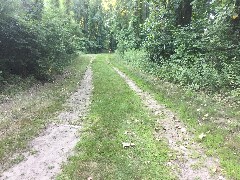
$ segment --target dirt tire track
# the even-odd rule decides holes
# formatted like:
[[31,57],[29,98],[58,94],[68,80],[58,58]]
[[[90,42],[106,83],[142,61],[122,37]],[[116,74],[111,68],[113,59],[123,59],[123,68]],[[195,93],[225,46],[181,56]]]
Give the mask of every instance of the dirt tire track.
[[[167,109],[164,105],[160,105],[150,94],[141,90],[128,76],[123,73],[117,68],[113,67],[116,72],[122,77],[133,91],[140,97],[147,108],[155,115],[159,118],[156,127],[155,137],[160,140],[166,139],[168,142],[170,148],[174,150],[177,154],[177,159],[170,162],[168,164],[175,172],[178,179],[183,180],[191,180],[195,179],[208,180],[223,180],[225,179],[221,173],[221,170],[218,159],[211,157],[209,157],[205,154],[203,149],[200,144],[193,141],[193,137],[187,131],[185,125],[181,121],[177,119],[173,112]],[[196,153],[198,154],[198,157],[193,158]],[[199,167],[195,168],[193,167],[198,165]]]
[[[92,71],[90,67],[89,67],[86,72],[81,84],[80,88],[74,93],[71,96],[67,101],[65,105],[66,106],[68,110],[60,113],[57,118],[58,121],[59,119],[61,123],[74,125],[78,125],[79,123],[79,118],[81,118],[81,119],[85,117],[89,108],[90,102],[90,96],[93,88],[92,81]],[[92,62],[91,60],[90,65]]]
[[[92,82],[92,71],[90,67],[92,60],[81,82],[78,90],[74,93],[71,96],[67,101],[66,105],[69,110],[65,112],[60,113],[56,119],[60,119],[59,120],[61,124],[57,124],[57,123],[49,125],[44,132],[40,136],[36,138],[30,143],[32,155],[28,155],[25,160],[14,166],[0,176],[0,180],[14,180],[18,179],[25,180],[43,180],[54,179],[57,174],[61,172],[61,166],[73,152],[73,148],[77,145],[79,133],[78,132],[81,128],[79,121],[80,121],[82,117],[86,115],[88,109],[90,104],[90,98],[93,87]],[[78,126],[71,125],[73,124],[78,124]]]

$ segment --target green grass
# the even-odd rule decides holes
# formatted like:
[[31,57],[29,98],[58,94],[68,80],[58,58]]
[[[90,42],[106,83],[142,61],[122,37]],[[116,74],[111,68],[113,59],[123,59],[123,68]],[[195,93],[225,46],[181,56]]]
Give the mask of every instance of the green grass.
[[[90,60],[85,57],[79,57],[74,60],[72,65],[67,68],[66,74],[60,77],[53,83],[49,83],[39,87],[34,90],[29,91],[33,94],[31,95],[27,92],[19,92],[11,97],[11,101],[2,109],[0,109],[1,113],[0,118],[0,130],[1,134],[0,139],[0,163],[3,170],[16,162],[16,159],[11,160],[11,156],[15,153],[20,153],[24,151],[28,147],[28,143],[31,139],[39,134],[45,126],[49,123],[51,118],[55,116],[57,111],[61,110],[63,108],[62,105],[74,90],[78,88],[78,83],[82,78],[87,66]],[[7,111],[7,114],[4,114],[4,111]]]
[[[128,75],[132,79],[143,89],[153,94],[158,102],[166,105],[166,106],[176,112],[182,121],[187,125],[189,130],[195,135],[197,141],[203,144],[206,149],[207,154],[215,156],[219,158],[225,174],[231,179],[240,179],[240,133],[239,124],[240,115],[239,113],[240,107],[233,102],[224,100],[220,97],[219,101],[217,95],[209,95],[199,92],[194,92],[177,85],[176,85],[162,81],[159,77],[154,76],[141,72],[141,70],[127,62],[117,59],[115,55],[109,56],[109,57],[112,64]],[[197,136],[202,133],[206,133],[206,137],[201,140]]]
[[[144,108],[142,103],[138,96],[127,86],[125,82],[110,66],[106,61],[106,55],[98,55],[93,63],[93,67],[94,75],[93,79],[94,89],[91,107],[88,117],[84,122],[84,128],[81,134],[81,138],[76,149],[76,155],[70,158],[69,163],[64,167],[63,172],[57,179],[86,179],[91,176],[94,179],[174,179],[169,170],[165,165],[168,160],[168,156],[169,150],[164,142],[156,141],[154,137],[154,128],[156,120],[148,114],[151,114]],[[121,145],[125,142],[134,143],[134,147],[125,148]]]

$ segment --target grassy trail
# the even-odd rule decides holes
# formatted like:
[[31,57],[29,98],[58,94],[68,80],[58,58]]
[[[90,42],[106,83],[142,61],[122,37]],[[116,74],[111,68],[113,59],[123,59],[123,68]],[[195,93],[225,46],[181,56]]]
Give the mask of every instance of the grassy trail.
[[[218,157],[222,169],[214,168],[212,172],[220,172],[230,179],[240,179],[240,158],[239,154],[240,152],[239,117],[239,111],[235,110],[239,107],[231,107],[226,101],[225,103],[219,102],[209,96],[203,94],[190,91],[176,85],[165,82],[156,77],[150,75],[142,72],[139,68],[127,62],[118,59],[113,55],[108,56],[108,57],[113,65],[118,68],[136,82],[139,87],[145,91],[150,92],[159,103],[163,104],[177,114],[187,127],[187,128],[195,137],[195,141],[196,141],[202,144],[208,156]],[[233,118],[226,118],[232,113]]]
[[[93,73],[93,91],[91,108],[86,118],[81,118],[78,116],[77,120],[83,121],[83,128],[80,133],[80,139],[74,156],[70,158],[68,163],[63,166],[63,171],[56,179],[69,179],[73,180],[84,179],[156,179],[186,179],[186,174],[179,176],[181,169],[189,171],[183,168],[182,163],[186,163],[189,159],[200,159],[199,163],[189,164],[192,173],[192,177],[198,176],[195,170],[202,174],[201,168],[205,168],[211,174],[208,179],[213,179],[213,175],[225,179],[222,175],[226,175],[231,179],[238,179],[240,174],[239,171],[239,158],[234,151],[223,146],[224,136],[225,131],[215,130],[208,124],[204,124],[199,127],[197,120],[188,113],[188,109],[184,106],[184,101],[178,102],[175,98],[180,98],[177,91],[172,95],[175,99],[168,98],[163,93],[168,91],[172,89],[164,87],[163,84],[157,85],[155,80],[151,81],[153,77],[142,76],[140,72],[123,63],[116,60],[112,55],[103,54],[101,55],[96,55],[91,65]],[[1,106],[1,114],[0,118],[4,117],[0,123],[0,128],[2,131],[0,138],[0,161],[3,170],[13,164],[22,161],[24,157],[22,154],[28,147],[28,142],[38,135],[47,125],[53,121],[53,117],[64,110],[64,103],[69,96],[76,90],[90,60],[93,56],[86,55],[74,62],[73,66],[69,67],[69,73],[67,77],[60,79],[55,83],[44,86],[35,92],[29,98],[28,94],[20,94],[14,98],[6,106]],[[184,146],[190,149],[192,141],[197,141],[201,144],[205,145],[207,155],[221,160],[221,164],[224,170],[219,166],[207,167],[203,163],[207,158],[204,153],[192,153],[190,158],[177,152],[179,148]],[[188,141],[189,137],[185,131],[195,134],[196,139]],[[84,106],[79,104],[83,100],[77,99],[77,107]],[[168,108],[178,113],[181,120],[170,110]],[[180,139],[172,139],[177,135]],[[17,156],[10,157],[17,152]],[[8,115],[4,115],[3,112],[8,112]],[[18,115],[14,122],[9,119],[14,119]],[[203,137],[199,139],[200,132]],[[174,165],[174,161],[180,163]],[[171,143],[176,145],[171,147]],[[119,71],[125,72],[125,75]],[[178,105],[178,109],[174,108]],[[190,151],[186,151],[188,155]]]
[[127,85],[124,81],[113,69],[107,62],[105,55],[98,55],[93,63],[92,68],[94,73],[93,80],[94,88],[91,109],[88,118],[83,122],[84,126],[80,141],[77,147],[77,154],[71,158],[69,164],[65,166],[63,172],[57,179],[85,179],[89,178],[98,179],[174,179],[166,165],[169,159],[168,155],[169,150],[164,142],[155,140],[154,135],[154,128],[156,119],[150,115],[148,110],[144,107],[140,99]]
[[63,104],[73,91],[75,91],[78,87],[78,83],[82,78],[89,62],[89,59],[86,57],[79,57],[74,60],[72,66],[68,67],[63,75],[58,78],[55,82],[37,86],[37,85],[28,90],[24,92],[19,92],[8,100],[0,105],[0,173],[10,167],[14,164],[21,162],[25,157],[24,153],[30,151],[29,142],[40,134],[47,126],[58,112],[64,109]]

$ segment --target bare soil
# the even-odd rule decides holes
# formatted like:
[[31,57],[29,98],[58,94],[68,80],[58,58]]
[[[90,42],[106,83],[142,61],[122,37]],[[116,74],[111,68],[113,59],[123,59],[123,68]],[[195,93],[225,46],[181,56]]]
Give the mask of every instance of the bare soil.
[[3,173],[0,178],[2,180],[12,179],[13,180],[19,179],[24,180],[44,179],[45,180],[50,179],[54,179],[59,172],[60,174],[62,164],[67,161],[67,159],[73,152],[74,147],[77,143],[79,136],[79,130],[81,130],[81,120],[86,114],[90,104],[90,100],[91,92],[93,88],[92,81],[92,71],[90,66],[89,66],[82,81],[81,81],[79,89],[70,96],[65,105],[66,107],[66,111],[60,112],[58,116],[55,118],[55,122],[48,126],[44,132],[38,137],[33,140],[29,145],[31,147],[31,151],[26,156],[24,160]]
[[220,167],[218,158],[208,157],[204,152],[204,150],[201,144],[194,142],[193,137],[188,131],[184,124],[177,118],[175,114],[168,109],[163,105],[159,104],[150,94],[142,90],[130,79],[126,75],[116,68],[114,68],[117,73],[124,79],[129,86],[142,100],[145,105],[154,115],[158,117],[155,129],[155,135],[156,139],[160,140],[165,139],[168,143],[169,147],[176,153],[176,157],[170,162],[168,164],[173,170],[178,178],[178,179],[183,180],[191,180],[195,179],[208,180],[222,180],[226,178],[221,174],[222,170]]
[[88,108],[90,104],[90,96],[93,88],[92,81],[92,72],[91,68],[88,68],[85,75],[83,80],[82,80],[80,88],[74,93],[72,95],[67,101],[65,105],[66,107],[66,111],[60,112],[58,116],[57,117],[57,121],[58,119],[60,123],[69,124],[80,125],[78,124],[82,122],[79,121],[79,117],[81,119],[85,118],[86,114],[87,114]]

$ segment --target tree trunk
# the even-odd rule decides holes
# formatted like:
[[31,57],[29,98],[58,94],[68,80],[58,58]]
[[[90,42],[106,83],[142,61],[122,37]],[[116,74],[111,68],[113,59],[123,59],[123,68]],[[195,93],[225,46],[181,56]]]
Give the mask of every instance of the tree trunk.
[[88,2],[85,2],[84,5],[84,23],[83,21],[84,25],[84,33],[88,33],[88,8],[89,10]]
[[236,15],[233,17],[232,18],[233,29],[236,33],[236,31],[239,31],[240,34],[240,0],[236,0],[235,5],[235,10],[234,8]]
[[60,1],[58,0],[52,0],[52,5],[57,8],[60,8]]
[[71,0],[66,0],[65,4],[66,8],[66,14],[68,14],[69,16],[71,9]]
[[192,6],[191,4],[192,0],[182,0],[180,3],[178,9],[177,7],[176,18],[176,24],[181,26],[185,26],[191,23],[192,13]]

